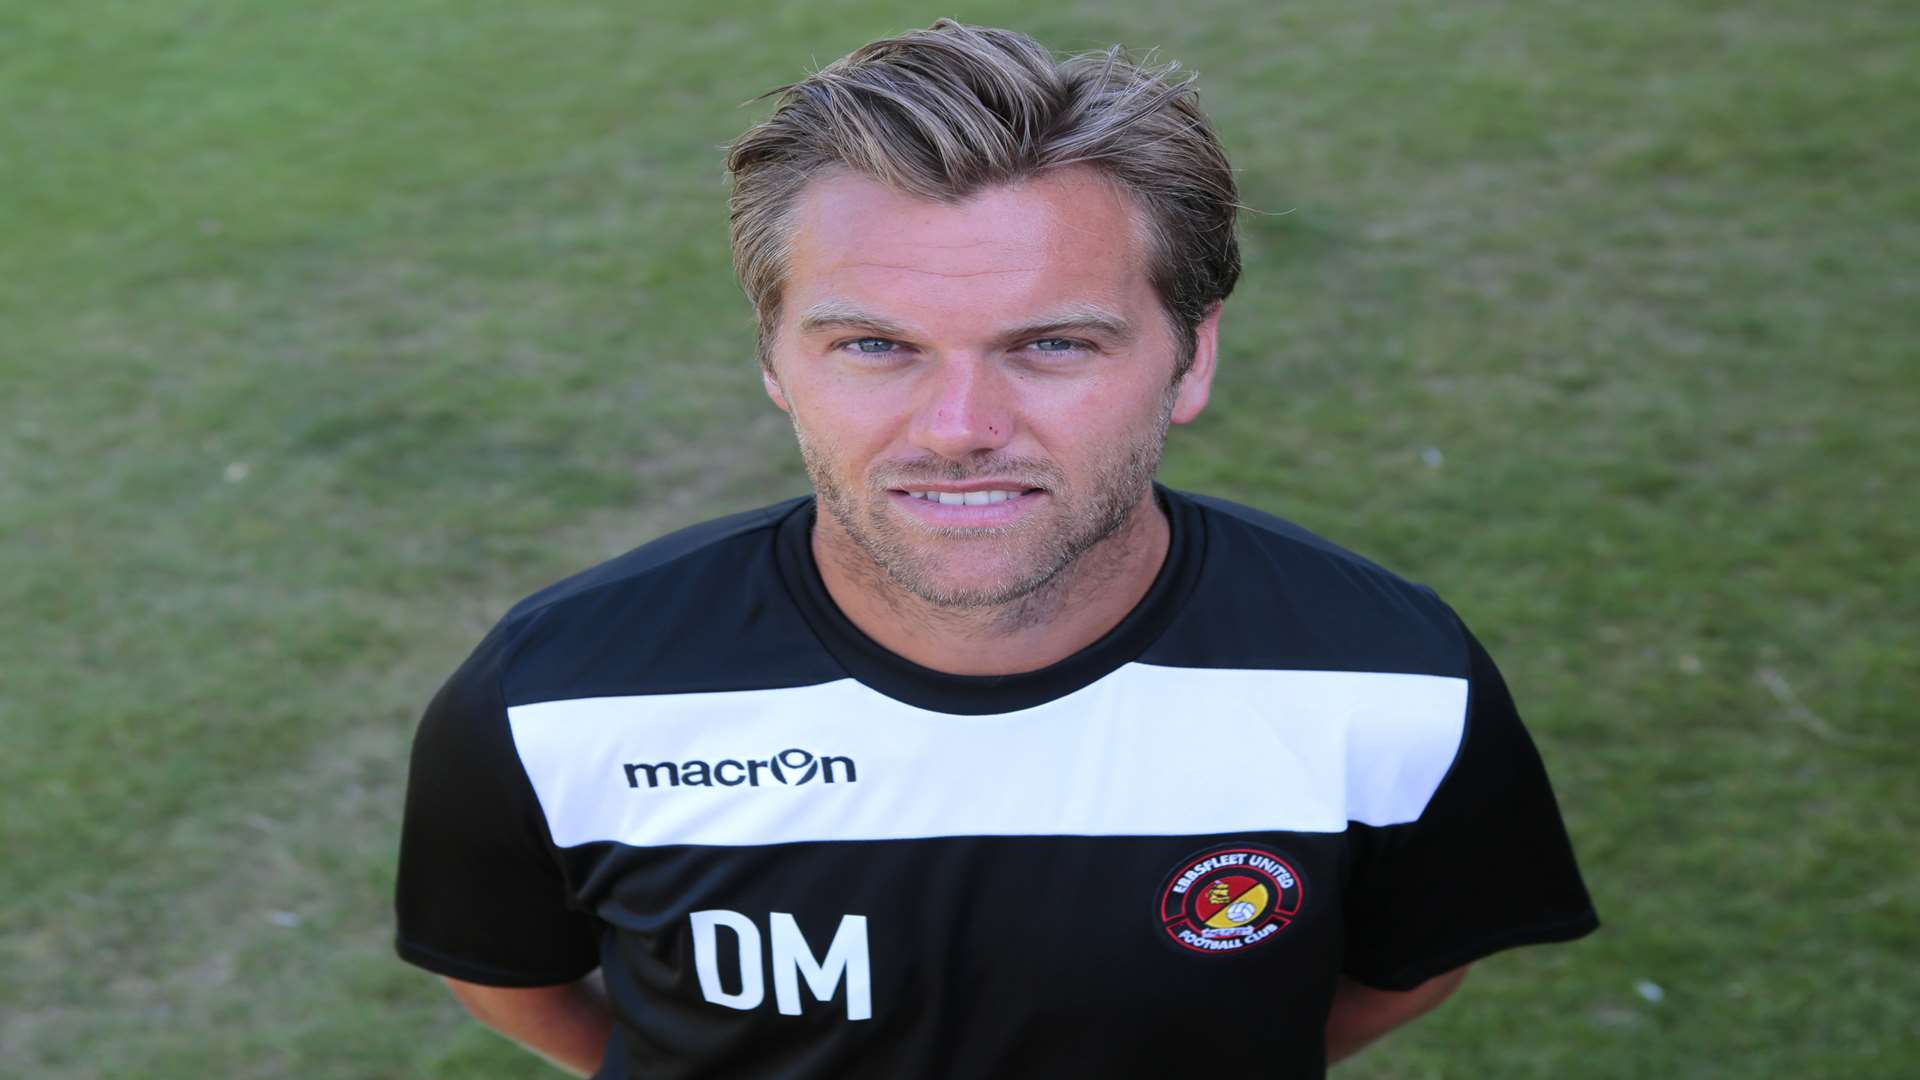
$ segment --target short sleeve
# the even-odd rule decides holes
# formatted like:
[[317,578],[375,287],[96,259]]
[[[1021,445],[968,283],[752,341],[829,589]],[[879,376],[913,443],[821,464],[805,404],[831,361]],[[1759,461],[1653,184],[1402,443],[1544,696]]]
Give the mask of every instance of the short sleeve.
[[1459,748],[1448,772],[1415,822],[1380,827],[1352,826],[1354,858],[1346,902],[1346,972],[1352,978],[1380,989],[1408,990],[1435,976],[1509,947],[1574,939],[1597,929],[1598,920],[1580,875],[1544,766],[1520,719],[1500,674],[1480,644],[1461,626],[1469,656],[1467,715]]
[[513,744],[499,687],[498,669],[502,632],[497,629],[439,691],[425,712],[413,744],[402,831],[396,891],[397,949],[402,958],[437,974],[486,985],[522,987],[571,983],[598,965],[599,921],[574,907],[537,802]]

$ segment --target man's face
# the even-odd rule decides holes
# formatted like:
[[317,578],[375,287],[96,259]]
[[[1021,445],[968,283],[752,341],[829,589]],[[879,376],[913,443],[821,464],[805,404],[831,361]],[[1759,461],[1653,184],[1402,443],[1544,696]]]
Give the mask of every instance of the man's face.
[[1145,272],[1142,232],[1128,198],[1088,169],[1071,169],[1025,183],[988,189],[956,206],[924,201],[856,175],[837,173],[813,181],[798,202],[780,321],[770,347],[769,395],[791,416],[822,509],[821,529],[838,530],[899,586],[940,607],[1008,604],[1044,585],[1148,505],[1168,422],[1187,422],[1204,408],[1213,366],[1217,314],[1201,326],[1194,365],[1175,385],[1176,338]]

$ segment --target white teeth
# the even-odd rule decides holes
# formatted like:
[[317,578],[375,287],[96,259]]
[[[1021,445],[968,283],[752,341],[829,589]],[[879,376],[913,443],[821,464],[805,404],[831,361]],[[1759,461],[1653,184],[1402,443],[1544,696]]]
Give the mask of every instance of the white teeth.
[[908,495],[913,498],[945,505],[962,505],[975,506],[997,504],[1019,496],[1022,492],[1005,490],[988,490],[962,493],[926,491],[908,491]]

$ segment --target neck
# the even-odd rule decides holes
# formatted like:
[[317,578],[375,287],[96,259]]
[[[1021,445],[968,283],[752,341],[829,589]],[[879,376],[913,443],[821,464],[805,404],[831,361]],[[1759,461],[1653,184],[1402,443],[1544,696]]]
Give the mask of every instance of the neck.
[[890,652],[930,669],[961,675],[1001,675],[1036,670],[1056,662],[1092,644],[1121,621],[1144,598],[1165,559],[1170,544],[1170,526],[1150,489],[1122,526],[1037,589],[1009,603],[991,607],[952,608],[935,605],[901,588],[823,513],[816,520],[810,541],[815,560],[830,598],[857,628]]

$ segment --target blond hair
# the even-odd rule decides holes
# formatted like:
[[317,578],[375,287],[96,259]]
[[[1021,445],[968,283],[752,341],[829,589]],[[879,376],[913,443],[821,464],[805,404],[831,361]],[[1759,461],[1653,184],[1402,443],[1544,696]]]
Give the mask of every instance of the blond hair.
[[778,322],[795,204],[808,181],[824,169],[847,168],[907,194],[955,203],[989,186],[1011,183],[1069,166],[1092,167],[1133,199],[1146,230],[1148,274],[1180,342],[1176,376],[1191,362],[1197,325],[1233,288],[1241,268],[1235,226],[1238,197],[1232,170],[1196,100],[1192,75],[1179,76],[1177,63],[1154,68],[1133,62],[1120,47],[1059,59],[1023,33],[938,20],[931,27],[867,44],[797,83],[776,89],[777,109],[731,144],[725,162],[731,178],[730,227],[734,268],[756,313],[763,364]]

